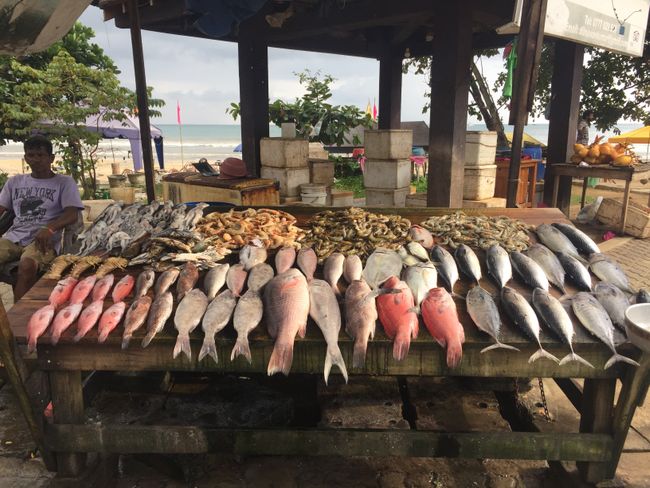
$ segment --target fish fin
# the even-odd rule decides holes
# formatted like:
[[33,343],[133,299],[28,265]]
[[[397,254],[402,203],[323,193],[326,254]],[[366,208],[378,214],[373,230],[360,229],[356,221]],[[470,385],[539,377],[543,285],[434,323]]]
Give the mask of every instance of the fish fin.
[[121,347],[123,351],[124,350],[127,349],[130,342],[132,336],[130,335],[124,335],[123,338]]
[[410,336],[411,334],[409,330],[406,334],[402,334],[398,333],[394,339],[393,356],[394,359],[400,361],[405,359],[409,351],[410,345]]
[[364,368],[365,364],[366,354],[367,350],[368,336],[363,337],[359,336],[355,341],[353,349],[353,354],[352,367],[360,369],[360,368]]
[[603,369],[607,369],[617,362],[622,362],[636,366],[640,366],[639,363],[625,356],[623,356],[617,353],[615,353],[606,363]]
[[231,361],[235,361],[233,360],[240,355],[244,356],[248,360],[249,364],[252,364],[252,359],[249,342],[247,337],[238,337],[232,351],[231,356]]
[[348,375],[346,367],[340,350],[337,344],[336,347],[332,347],[327,349],[325,360],[324,369],[324,374],[325,384],[328,385],[328,380],[330,372],[332,365],[336,365],[340,370],[347,385],[348,379]]
[[149,331],[151,332],[147,332],[147,333],[143,339],[141,344],[142,348],[146,348],[150,343],[154,337],[155,337],[156,333],[155,331]]
[[571,353],[565,356],[559,363],[560,367],[561,366],[569,362],[574,362],[572,361],[578,362],[584,365],[595,369],[593,365],[589,362],[580,356],[576,354],[572,351]]
[[173,358],[178,357],[181,352],[185,353],[190,360],[191,358],[191,350],[189,338],[188,334],[183,335],[179,334],[173,351]]
[[276,341],[267,369],[268,376],[271,376],[277,373],[281,373],[288,377],[291,368],[293,357],[293,342],[283,344]]
[[461,340],[456,340],[448,342],[447,347],[447,353],[446,358],[448,368],[453,368],[457,367],[460,363],[462,359],[462,345],[460,341]]
[[466,297],[461,295],[454,292],[451,292],[451,296],[458,299],[465,301],[466,299]]
[[532,363],[541,358],[545,358],[555,362],[558,363],[560,362],[558,358],[547,351],[541,347],[539,347],[541,348],[529,357],[528,363]]
[[202,361],[208,355],[213,358],[214,362],[218,364],[218,357],[216,347],[216,343],[214,337],[209,337],[207,334],[204,339],[203,343],[198,356],[198,362]]
[[480,351],[481,354],[489,351],[495,349],[499,348],[517,351],[519,351],[519,349],[513,346],[508,345],[497,341],[493,344],[485,348]]

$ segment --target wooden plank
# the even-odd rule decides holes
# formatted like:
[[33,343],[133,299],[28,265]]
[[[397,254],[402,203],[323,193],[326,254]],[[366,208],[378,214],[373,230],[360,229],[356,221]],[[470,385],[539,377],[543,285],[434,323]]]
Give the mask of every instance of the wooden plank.
[[438,433],[423,431],[383,430],[371,431],[352,431],[343,429],[323,430],[250,430],[208,429],[181,426],[135,426],[55,425],[48,428],[48,442],[56,449],[68,449],[72,446],[91,452],[148,453],[183,453],[232,452],[238,455],[285,455],[390,456],[514,459],[578,460],[601,461],[606,460],[612,444],[611,436],[600,434],[574,434],[507,432],[473,433]]
[[387,48],[387,53],[380,60],[379,83],[379,129],[400,129],[401,109],[402,73],[402,56],[401,54]]
[[575,379],[569,378],[556,378],[555,381],[558,386],[566,396],[578,412],[582,411],[583,394],[582,387]]
[[565,176],[569,176],[575,178],[601,178],[622,180],[627,181],[631,181],[634,173],[633,167],[616,167],[607,165],[585,166],[580,166],[564,163],[558,163],[553,165],[554,169],[556,175]]
[[431,71],[431,97],[427,205],[454,208],[462,205],[465,155],[465,144],[470,71],[472,60],[472,17],[465,0],[451,3],[440,3],[434,19],[434,30],[433,53]]
[[[60,424],[82,423],[84,419],[84,408],[80,370],[75,371],[53,371],[49,374],[51,387],[54,422]],[[83,450],[71,443],[67,449],[53,449],[57,454],[57,468],[58,474],[64,477],[78,477],[84,470],[86,457]]]

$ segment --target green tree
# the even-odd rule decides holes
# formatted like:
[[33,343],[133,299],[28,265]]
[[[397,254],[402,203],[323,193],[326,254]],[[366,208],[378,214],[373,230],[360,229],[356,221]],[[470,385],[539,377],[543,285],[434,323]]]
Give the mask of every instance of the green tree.
[[[269,104],[269,120],[279,127],[285,122],[295,122],[297,136],[315,142],[320,142],[326,145],[343,145],[347,143],[359,144],[359,139],[355,136],[353,141],[348,140],[347,135],[350,129],[358,126],[371,127],[373,122],[371,117],[352,105],[333,105],[327,101],[332,97],[331,86],[335,80],[330,74],[321,76],[320,72],[312,73],[309,69],[299,73],[294,73],[307,91],[302,98],[296,98],[294,102],[288,102],[278,99]],[[233,102],[226,111],[236,120],[240,114],[240,104]]]

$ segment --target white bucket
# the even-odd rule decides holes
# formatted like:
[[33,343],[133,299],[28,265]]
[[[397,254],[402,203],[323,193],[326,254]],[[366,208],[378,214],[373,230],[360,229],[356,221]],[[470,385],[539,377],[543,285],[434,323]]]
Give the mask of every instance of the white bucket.
[[325,205],[327,197],[327,189],[325,185],[317,184],[304,184],[300,186],[301,190],[301,201],[304,203],[314,205]]

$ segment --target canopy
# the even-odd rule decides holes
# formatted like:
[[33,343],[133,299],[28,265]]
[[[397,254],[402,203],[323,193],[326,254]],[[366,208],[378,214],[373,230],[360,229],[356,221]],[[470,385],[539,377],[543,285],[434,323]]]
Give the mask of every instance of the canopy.
[[[546,144],[543,143],[537,139],[526,133],[524,133],[523,136],[523,143],[525,144],[527,143],[531,145],[536,145],[545,148]],[[505,135],[507,139],[510,143],[512,143],[513,133],[511,132],[505,132]]]
[[646,144],[650,144],[650,126],[646,126],[632,131],[608,138],[608,142],[617,143],[629,143]]

